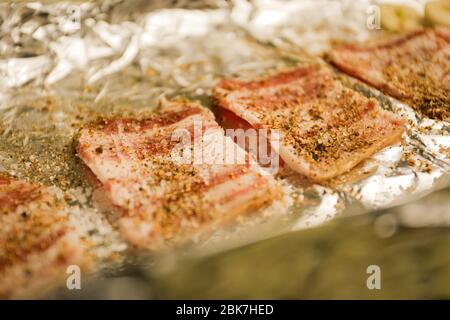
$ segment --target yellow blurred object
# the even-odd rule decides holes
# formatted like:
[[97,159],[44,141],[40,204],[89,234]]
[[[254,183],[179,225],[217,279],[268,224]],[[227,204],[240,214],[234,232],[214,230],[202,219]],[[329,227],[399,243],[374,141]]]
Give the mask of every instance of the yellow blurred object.
[[434,26],[446,26],[450,27],[450,0],[439,0],[437,1],[431,1],[426,4],[425,9],[425,16],[427,23],[428,23]]
[[152,77],[156,75],[156,70],[150,67],[147,69],[147,75],[148,77]]
[[392,4],[381,5],[381,25],[383,29],[396,32],[407,31],[415,29],[421,27],[423,19],[421,15],[414,9],[408,6]]

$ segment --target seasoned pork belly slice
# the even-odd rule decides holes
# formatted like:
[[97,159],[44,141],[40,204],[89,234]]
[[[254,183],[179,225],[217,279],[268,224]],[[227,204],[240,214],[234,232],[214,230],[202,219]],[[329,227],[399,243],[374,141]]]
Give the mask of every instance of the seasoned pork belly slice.
[[108,201],[119,212],[118,225],[124,237],[134,246],[155,249],[186,242],[247,215],[264,206],[268,205],[282,197],[282,190],[273,177],[264,173],[245,151],[237,146],[231,139],[224,136],[223,130],[219,127],[210,111],[196,103],[179,101],[143,120],[119,118],[101,121],[87,126],[80,131],[77,140],[77,151],[78,155],[99,180]]
[[39,296],[48,289],[65,283],[67,268],[72,265],[77,265],[81,268],[87,265],[89,260],[85,254],[88,244],[86,240],[82,239],[79,232],[69,223],[68,218],[64,211],[64,203],[59,193],[51,188],[16,180],[2,175],[0,179],[0,298],[23,298]]
[[258,132],[255,128],[242,118],[239,117],[232,112],[226,109],[218,107],[216,110],[217,119],[221,127],[225,129],[225,134],[231,138],[242,148],[251,153],[261,166],[268,169],[274,174],[278,173],[280,169],[284,167],[284,162],[275,151],[272,149],[269,136],[258,134]]
[[214,88],[214,96],[218,106],[229,110],[245,120],[258,129],[264,129],[272,134],[276,132],[280,138],[277,150],[280,156],[289,167],[314,181],[319,181],[331,178],[350,170],[354,166],[380,149],[398,141],[403,133],[403,122],[395,117],[392,113],[382,109],[376,100],[367,98],[361,94],[346,87],[333,78],[333,73],[327,68],[320,66],[310,66],[281,73],[258,81],[246,82],[234,80],[224,80]]
[[450,29],[446,28],[434,29],[425,29],[416,31],[374,44],[366,45],[346,45],[336,48],[328,54],[328,58],[335,66],[343,71],[372,85],[383,92],[403,101],[409,104],[424,115],[432,118],[450,120]]

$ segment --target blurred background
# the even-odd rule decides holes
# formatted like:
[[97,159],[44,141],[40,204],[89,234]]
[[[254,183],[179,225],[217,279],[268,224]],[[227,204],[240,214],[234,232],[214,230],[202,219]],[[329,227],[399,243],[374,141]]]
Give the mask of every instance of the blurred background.
[[[135,267],[126,268],[122,274],[94,281],[77,294],[61,292],[58,298],[149,299],[446,299],[450,298],[450,257],[448,250],[450,243],[450,190],[442,190],[410,204],[383,211],[338,219],[323,226],[280,236],[228,251],[212,254],[182,258],[171,255],[152,259]],[[372,285],[373,266],[379,267],[379,289],[368,289],[368,282]]]

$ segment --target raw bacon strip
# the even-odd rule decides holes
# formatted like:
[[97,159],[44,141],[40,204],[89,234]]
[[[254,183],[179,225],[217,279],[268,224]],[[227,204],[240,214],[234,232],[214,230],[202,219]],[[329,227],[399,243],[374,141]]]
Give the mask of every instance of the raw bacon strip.
[[83,255],[87,244],[73,227],[69,225],[67,217],[63,212],[63,202],[55,191],[49,188],[16,180],[6,176],[0,176],[0,298],[18,298],[31,297],[39,294],[43,290],[58,284],[67,277],[66,270],[69,265],[83,266],[87,260]]
[[[220,108],[216,108],[216,114],[219,124],[225,130],[225,134],[233,139],[234,142],[247,151],[255,158],[262,167],[273,169],[272,173],[277,173],[284,165],[283,160],[272,150],[269,137],[260,134],[245,120],[237,116],[232,112],[226,109],[218,107]],[[251,145],[252,138],[255,143]],[[231,135],[226,133],[231,131]]]
[[[80,131],[77,140],[77,152],[79,156],[99,180],[108,200],[119,212],[118,225],[125,238],[134,245],[154,249],[184,242],[242,216],[247,215],[256,209],[269,204],[282,196],[281,189],[272,176],[263,174],[259,167],[251,163],[249,156],[245,151],[235,145],[232,140],[224,136],[224,132],[217,124],[212,113],[198,104],[178,101],[161,111],[144,120],[130,119],[112,119],[90,125]],[[175,150],[185,150],[190,157],[177,159]],[[190,139],[185,139],[179,132],[184,132]]]
[[320,66],[308,66],[275,75],[259,81],[245,82],[233,80],[224,80],[214,88],[214,95],[218,106],[229,110],[248,122],[254,127],[278,132],[280,138],[279,155],[290,168],[316,181],[332,178],[347,171],[378,150],[399,140],[403,130],[403,124],[392,113],[382,110],[376,101],[345,87],[333,78],[332,72],[327,68]]
[[425,29],[412,32],[375,45],[347,45],[339,47],[329,53],[328,58],[334,65],[343,71],[372,85],[383,92],[407,103],[424,115],[434,119],[446,120],[450,119],[450,29],[443,28],[434,30]]

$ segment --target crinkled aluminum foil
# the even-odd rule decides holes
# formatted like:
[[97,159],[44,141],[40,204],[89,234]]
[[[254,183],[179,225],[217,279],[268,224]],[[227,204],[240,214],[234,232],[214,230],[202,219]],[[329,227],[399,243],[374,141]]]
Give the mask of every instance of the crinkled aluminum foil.
[[[0,169],[22,178],[57,186],[76,196],[72,204],[81,210],[93,210],[87,185],[77,173],[79,169],[71,148],[73,136],[80,125],[100,115],[144,112],[154,107],[160,98],[181,95],[201,100],[205,105],[211,105],[210,88],[224,76],[252,77],[274,69],[306,60],[314,60],[334,43],[345,41],[365,41],[374,33],[366,27],[367,9],[374,1],[328,0],[278,1],[274,0],[196,1],[110,1],[80,3],[5,3],[0,5],[0,108],[1,112]],[[354,80],[344,77],[352,85],[366,94],[376,96],[385,107],[410,119],[403,143],[384,149],[349,173],[323,185],[306,186],[287,178],[282,181],[294,199],[286,231],[319,225],[339,215],[385,208],[410,201],[436,190],[450,185],[450,139],[448,123],[420,118],[411,108],[370,89]],[[104,245],[114,252],[125,249],[119,240],[105,240]],[[93,233],[98,222],[93,222]]]

